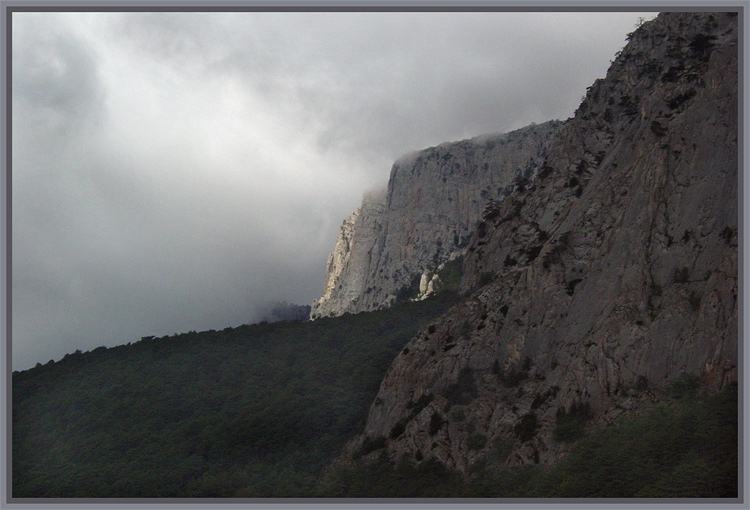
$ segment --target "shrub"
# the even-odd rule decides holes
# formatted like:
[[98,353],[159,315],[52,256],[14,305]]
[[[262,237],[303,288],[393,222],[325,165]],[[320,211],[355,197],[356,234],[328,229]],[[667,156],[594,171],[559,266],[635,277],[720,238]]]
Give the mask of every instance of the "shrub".
[[446,262],[441,270],[437,272],[438,277],[442,284],[442,290],[445,291],[457,292],[458,291],[463,274],[463,255],[453,260]]
[[732,244],[732,240],[733,238],[736,234],[736,230],[728,226],[724,228],[720,234],[720,236],[726,243],[728,245]]
[[572,442],[584,436],[585,424],[592,417],[589,403],[578,403],[574,402],[568,412],[564,408],[560,408],[556,415],[556,426],[553,432],[555,440],[559,442]]
[[464,408],[458,406],[451,409],[449,417],[452,420],[456,422],[463,422],[466,418],[466,414]]
[[537,175],[538,180],[539,179],[543,179],[551,175],[554,170],[554,168],[546,164],[544,164],[539,171]]
[[681,268],[674,269],[672,281],[675,283],[681,284],[689,282],[689,270],[686,266]]
[[499,376],[501,374],[501,370],[500,363],[498,359],[495,359],[492,366],[492,373]]
[[468,450],[479,450],[485,446],[488,440],[486,436],[479,433],[475,433],[470,435],[467,439],[466,444]]
[[360,448],[360,455],[366,455],[374,451],[384,448],[386,445],[386,440],[384,436],[379,436],[375,438],[371,438],[366,435]]
[[656,136],[660,137],[664,136],[667,132],[666,128],[658,121],[657,120],[653,120],[651,124],[651,130]]
[[537,409],[545,402],[546,398],[544,394],[537,394],[534,398],[531,404],[531,409]]
[[402,302],[412,300],[419,295],[419,286],[421,278],[421,275],[415,275],[410,284],[402,287],[396,294],[396,302]]
[[716,39],[716,35],[711,35],[700,33],[694,37],[689,46],[695,55],[703,54],[704,57],[707,57],[714,44],[713,41]]
[[480,239],[481,238],[485,237],[487,233],[487,222],[483,220],[482,220],[477,223],[476,229],[477,235]]
[[513,427],[513,432],[520,441],[526,442],[532,439],[536,434],[538,425],[536,413],[532,411],[521,417],[517,423]]
[[647,77],[651,79],[656,79],[661,73],[661,67],[658,61],[653,59],[648,61],[640,67],[639,72],[641,76]]
[[410,414],[414,416],[418,414],[432,402],[434,396],[430,394],[424,393],[419,398],[416,402],[411,402],[407,403],[406,408],[412,410]]
[[464,367],[460,372],[456,383],[450,384],[443,392],[443,396],[453,405],[467,405],[478,396],[478,391],[475,383],[473,371],[470,367]]
[[673,109],[677,109],[686,102],[696,95],[696,91],[694,89],[690,89],[685,92],[677,95],[670,99],[668,103],[669,108]]
[[652,283],[650,287],[650,295],[654,297],[661,297],[662,295],[662,288],[659,284]]
[[515,387],[519,386],[522,381],[528,378],[528,371],[520,370],[514,367],[510,367],[507,371],[500,374],[500,378],[503,383],[505,387]]
[[638,105],[636,100],[632,98],[628,95],[623,95],[617,105],[623,109],[623,113],[627,116],[632,117],[638,115]]
[[429,429],[429,435],[434,436],[441,429],[445,422],[442,416],[437,412],[433,412],[430,420]]
[[538,256],[543,246],[541,245],[537,245],[535,246],[529,247],[524,250],[529,262],[533,262]]
[[695,291],[691,291],[688,299],[689,305],[691,310],[695,312],[700,309],[701,300],[701,296]]
[[394,425],[390,432],[390,439],[396,439],[404,433],[407,421],[402,419]]
[[496,274],[491,271],[485,271],[480,274],[478,281],[478,287],[482,287],[490,283],[496,279]]
[[691,398],[696,395],[700,386],[700,377],[694,374],[687,373],[683,373],[674,379],[670,385],[669,392],[671,397],[677,399]]
[[566,292],[569,296],[573,295],[575,291],[575,287],[583,280],[581,279],[575,279],[567,283],[566,288]]
[[[680,63],[679,65],[670,67],[664,75],[662,75],[661,80],[666,83],[669,82],[674,82],[678,80],[680,73],[684,70],[684,66]],[[682,58],[682,55],[677,51],[673,58]]]
[[558,237],[553,247],[545,255],[543,259],[543,267],[547,270],[553,263],[561,261],[561,254],[569,247],[571,239],[571,234],[569,230]]
[[500,202],[494,199],[490,199],[483,212],[483,220],[488,221],[492,221],[499,217],[500,211]]
[[649,387],[649,382],[645,375],[639,375],[636,379],[636,380],[633,386],[634,389],[639,391],[643,391],[648,389]]
[[542,393],[537,393],[531,404],[531,409],[537,409],[545,402],[550,398],[554,398],[558,393],[560,389],[558,386],[552,386]]

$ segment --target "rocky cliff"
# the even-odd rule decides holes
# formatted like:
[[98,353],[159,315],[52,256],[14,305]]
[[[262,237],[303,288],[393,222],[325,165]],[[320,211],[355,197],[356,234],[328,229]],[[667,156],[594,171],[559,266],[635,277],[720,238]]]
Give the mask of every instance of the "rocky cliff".
[[393,362],[371,407],[364,433],[351,444],[341,462],[386,453],[391,459],[418,462],[431,458],[466,473],[475,464],[502,451],[506,464],[553,463],[568,447],[567,441],[577,428],[607,423],[624,414],[637,413],[676,381],[696,380],[709,390],[718,390],[737,378],[738,346],[738,273],[737,16],[732,13],[684,13],[663,13],[634,32],[604,78],[591,86],[578,110],[557,135],[531,186],[513,192],[501,205],[488,208],[466,251],[462,287],[467,298],[450,312],[420,331]]
[[558,120],[504,134],[488,135],[453,143],[448,143],[403,156],[393,165],[386,192],[366,194],[360,208],[344,221],[334,250],[329,257],[323,295],[312,303],[311,318],[371,310],[389,306],[400,297],[417,297],[421,288],[423,296],[435,285],[434,274],[441,264],[462,253],[469,237],[489,200],[500,203],[517,184],[522,184],[536,173],[544,158],[549,144],[562,125]]

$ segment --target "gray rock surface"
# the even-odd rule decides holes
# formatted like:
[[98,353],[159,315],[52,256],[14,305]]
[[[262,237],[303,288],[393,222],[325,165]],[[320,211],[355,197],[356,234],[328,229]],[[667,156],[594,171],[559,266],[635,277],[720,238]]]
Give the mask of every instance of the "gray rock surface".
[[311,318],[367,311],[389,306],[400,296],[417,297],[421,280],[433,274],[439,265],[462,251],[490,198],[499,202],[519,183],[533,175],[541,164],[551,141],[562,125],[558,120],[531,126],[507,134],[487,135],[453,143],[447,143],[403,156],[393,165],[386,192],[365,195],[361,207],[344,221],[334,250],[329,257],[323,295],[312,303]]
[[503,452],[506,464],[553,463],[570,446],[554,436],[559,412],[590,414],[589,427],[640,412],[665,395],[662,391],[683,374],[695,375],[707,390],[719,390],[737,379],[738,347],[737,261],[738,191],[737,17],[727,13],[684,13],[666,13],[638,28],[605,77],[590,87],[583,103],[555,139],[532,185],[490,210],[470,241],[465,259],[462,287],[468,299],[419,332],[392,364],[371,407],[364,433],[349,445],[340,462],[351,463],[367,439],[386,438],[385,447],[363,457],[376,456],[384,451],[394,460],[434,460],[466,473],[474,463]]

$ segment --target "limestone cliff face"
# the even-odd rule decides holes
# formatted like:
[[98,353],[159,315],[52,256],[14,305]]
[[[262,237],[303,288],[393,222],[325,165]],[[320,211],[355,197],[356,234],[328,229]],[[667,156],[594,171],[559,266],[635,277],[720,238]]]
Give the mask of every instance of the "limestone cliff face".
[[400,296],[412,291],[416,294],[421,282],[424,290],[429,289],[431,276],[440,264],[462,252],[485,207],[490,199],[500,202],[519,183],[534,175],[543,161],[548,146],[562,125],[558,120],[504,134],[483,136],[454,143],[447,143],[404,156],[393,165],[386,192],[365,195],[361,207],[343,222],[336,246],[329,258],[323,295],[312,304],[311,318],[372,310],[391,305]]
[[369,272],[373,262],[373,257],[377,257],[379,241],[384,232],[385,192],[376,192],[364,195],[362,206],[345,219],[341,227],[335,248],[328,258],[326,278],[323,296],[313,302],[311,309],[311,318],[336,315],[346,312],[360,311],[357,308],[363,295],[366,283],[371,279]]
[[594,83],[576,114],[561,130],[531,186],[513,193],[498,207],[490,208],[468,244],[462,286],[468,298],[450,312],[422,330],[394,361],[371,408],[364,433],[352,443],[341,461],[386,452],[394,461],[403,458],[416,462],[432,458],[461,471],[503,450],[507,464],[551,463],[568,448],[553,432],[561,417],[577,413],[591,424],[606,423],[625,413],[637,413],[683,373],[696,375],[707,389],[719,389],[737,379],[738,345],[738,286],[737,17],[729,13],[665,13],[637,30],[603,79]]

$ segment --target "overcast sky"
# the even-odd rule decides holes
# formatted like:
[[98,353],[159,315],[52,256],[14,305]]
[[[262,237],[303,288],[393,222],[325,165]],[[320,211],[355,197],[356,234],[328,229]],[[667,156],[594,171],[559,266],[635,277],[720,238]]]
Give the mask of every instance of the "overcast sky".
[[341,221],[359,205],[363,192],[386,184],[392,162],[406,152],[487,133],[509,131],[529,124],[570,117],[592,81],[602,76],[640,17],[654,17],[646,13],[22,13],[12,14],[12,338],[14,370],[25,369],[74,351],[137,341],[143,336],[232,327],[257,320],[257,306],[274,300],[308,304],[322,292],[327,254],[333,249]]

